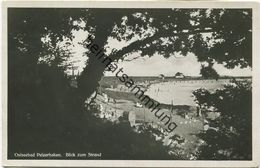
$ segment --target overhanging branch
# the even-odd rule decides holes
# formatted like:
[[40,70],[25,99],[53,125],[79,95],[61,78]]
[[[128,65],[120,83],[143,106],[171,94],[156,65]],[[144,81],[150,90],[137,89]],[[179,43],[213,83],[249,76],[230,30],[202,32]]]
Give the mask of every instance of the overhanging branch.
[[192,30],[188,30],[180,32],[164,32],[163,34],[160,32],[155,33],[153,36],[145,38],[145,39],[134,41],[136,42],[133,42],[127,46],[122,48],[122,49],[110,55],[110,58],[113,60],[117,60],[124,56],[124,55],[134,51],[135,50],[137,50],[143,46],[147,44],[151,43],[155,40],[159,39],[160,38],[176,36],[185,35],[189,35],[201,33],[205,33],[214,32],[215,30],[211,29],[197,30],[198,29]]

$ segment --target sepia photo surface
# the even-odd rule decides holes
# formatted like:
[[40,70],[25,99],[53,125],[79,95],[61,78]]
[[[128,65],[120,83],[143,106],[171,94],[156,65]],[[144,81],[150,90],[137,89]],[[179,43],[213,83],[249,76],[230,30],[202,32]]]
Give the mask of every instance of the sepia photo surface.
[[27,161],[28,165],[43,165],[45,159],[49,161],[48,165],[56,165],[68,160],[75,166],[78,161],[97,166],[107,166],[117,160],[118,165],[127,166],[126,162],[135,163],[130,166],[147,166],[137,161],[146,161],[150,164],[158,160],[163,166],[164,161],[178,161],[179,165],[184,161],[228,161],[226,166],[234,161],[241,161],[240,166],[256,166],[253,144],[253,85],[253,33],[254,9],[252,5],[217,5],[201,6],[197,5],[184,7],[169,3],[161,6],[152,5],[145,7],[150,2],[134,3],[129,7],[122,5],[100,5],[93,3],[75,6],[70,2],[63,6],[41,5],[29,6],[26,2],[19,5],[6,5],[4,16],[6,16],[5,46],[6,95],[4,114],[5,142],[4,152],[7,165],[22,165],[23,161]]

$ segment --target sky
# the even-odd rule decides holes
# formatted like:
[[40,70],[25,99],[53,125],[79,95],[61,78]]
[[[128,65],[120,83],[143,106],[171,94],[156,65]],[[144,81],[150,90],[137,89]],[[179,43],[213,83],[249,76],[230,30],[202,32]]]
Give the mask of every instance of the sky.
[[[140,58],[130,61],[122,61],[118,63],[118,67],[122,67],[124,72],[125,73],[130,76],[158,76],[159,74],[163,74],[166,76],[174,76],[176,72],[180,72],[187,76],[200,76],[200,71],[201,63],[197,61],[196,55],[189,53],[185,57],[178,55],[173,56],[167,59],[161,55],[155,54],[151,57],[144,57]],[[78,31],[74,33],[75,38],[74,40],[72,50],[74,53],[71,59],[74,63],[74,64],[78,69],[75,71],[82,71],[86,61],[87,61],[87,57],[82,54],[87,51],[78,43],[83,41],[87,38],[88,34],[83,31]],[[242,69],[238,67],[233,69],[229,69],[225,68],[222,64],[216,64],[215,62],[214,67],[221,77],[225,75],[230,76],[251,76],[252,74],[251,68],[246,68]],[[125,42],[119,42],[115,40],[109,39],[109,47],[119,49],[125,45]],[[129,58],[137,57],[139,53],[135,53],[128,56]],[[115,74],[106,72],[105,75],[108,76],[114,76]]]
[[[184,74],[186,76],[200,76],[200,73],[201,63],[198,62],[196,56],[193,54],[188,54],[187,56],[183,57],[170,57],[169,59],[165,59],[163,56],[156,54],[155,55],[149,58],[147,57],[134,60],[127,62],[124,61],[119,63],[118,62],[118,66],[123,68],[124,72],[130,76],[158,76],[159,74],[163,74],[166,76],[174,76],[176,72],[180,72]],[[234,69],[228,69],[223,66],[224,65],[219,64],[215,64],[214,67],[216,70],[220,75],[235,76],[251,76],[251,72],[252,73],[250,68],[242,69],[238,68],[238,67]],[[111,73],[106,73],[106,75],[114,75]]]

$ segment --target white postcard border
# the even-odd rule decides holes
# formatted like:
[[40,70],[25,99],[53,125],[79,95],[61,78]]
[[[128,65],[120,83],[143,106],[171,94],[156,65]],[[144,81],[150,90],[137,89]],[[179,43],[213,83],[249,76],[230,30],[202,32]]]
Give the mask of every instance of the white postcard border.
[[[260,5],[255,1],[187,1],[176,1],[172,2],[166,1],[140,1],[142,2],[134,1],[85,1],[10,1],[2,3],[2,39],[2,92],[3,96],[2,101],[3,120],[2,124],[3,130],[2,136],[3,142],[3,152],[2,154],[4,166],[40,166],[85,167],[87,166],[92,167],[258,167],[260,163],[260,107],[259,103],[260,97],[260,66],[256,63],[260,63],[260,56],[257,56],[257,53],[260,53],[259,43],[260,29]],[[38,7],[43,8],[43,7],[76,8],[168,8],[171,6],[174,8],[253,8],[253,116],[253,161],[189,161],[187,160],[179,161],[174,160],[170,161],[155,160],[151,161],[145,160],[69,160],[8,160],[7,157],[7,89],[7,81],[7,7]]]

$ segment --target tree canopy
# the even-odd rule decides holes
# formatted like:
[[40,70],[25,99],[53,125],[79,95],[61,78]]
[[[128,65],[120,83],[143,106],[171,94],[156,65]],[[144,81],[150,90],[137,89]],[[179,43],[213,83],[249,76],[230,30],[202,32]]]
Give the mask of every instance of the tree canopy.
[[[119,50],[112,50],[110,57],[121,60],[123,56],[137,51],[142,56],[146,55],[151,56],[156,52],[167,58],[179,51],[184,57],[189,52],[193,52],[198,58],[198,62],[206,61],[210,62],[215,61],[219,63],[224,63],[226,67],[231,68],[238,66],[244,67],[251,66],[252,28],[252,14],[250,9],[162,9],[90,9],[88,11],[90,16],[86,19],[87,30],[98,38],[98,36],[102,36],[107,43],[108,38],[118,39],[118,41],[129,42],[129,44]],[[106,30],[99,34],[94,33],[98,31],[99,26]],[[105,34],[106,31],[109,35]]]

